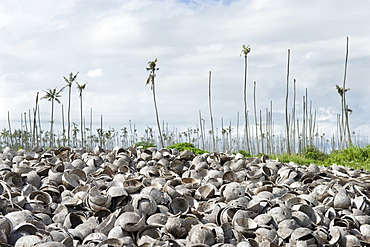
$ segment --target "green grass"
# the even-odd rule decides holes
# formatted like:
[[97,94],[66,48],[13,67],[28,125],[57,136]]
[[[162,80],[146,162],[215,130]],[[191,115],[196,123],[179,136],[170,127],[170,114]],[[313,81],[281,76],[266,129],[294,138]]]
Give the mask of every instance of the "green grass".
[[[303,165],[315,164],[320,165],[330,166],[334,164],[340,165],[354,169],[362,169],[370,171],[370,145],[369,145],[362,148],[355,146],[344,149],[339,151],[335,151],[330,154],[326,154],[320,151],[315,147],[310,147],[307,149],[305,154],[295,154],[287,155],[289,154],[273,155],[268,156],[272,159],[277,159],[281,162],[287,163],[292,161],[293,162]],[[248,153],[242,150],[238,151],[246,157],[251,157]]]
[[146,141],[142,141],[138,142],[135,144],[137,147],[142,146],[143,149],[146,149],[150,147],[156,147],[155,143],[154,142]]
[[335,163],[335,164],[344,166],[349,167],[355,169],[364,169],[370,171],[370,145],[368,145],[363,148],[362,148],[355,146],[339,151],[332,152],[328,157],[329,158],[325,159],[323,163],[326,165],[331,165]]

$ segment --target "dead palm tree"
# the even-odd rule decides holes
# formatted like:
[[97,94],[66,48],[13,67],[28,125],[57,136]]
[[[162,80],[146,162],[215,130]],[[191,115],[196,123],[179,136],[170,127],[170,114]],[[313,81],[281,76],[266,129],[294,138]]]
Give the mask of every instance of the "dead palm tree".
[[69,87],[68,96],[68,102],[67,117],[68,125],[67,130],[68,146],[70,146],[70,142],[71,124],[70,120],[71,110],[71,90],[73,82],[75,81],[77,76],[79,72],[77,72],[74,76],[72,72],[69,74],[69,78],[63,77],[66,83],[68,83],[65,85]]
[[148,62],[148,67],[145,69],[150,72],[149,73],[146,83],[146,85],[150,84],[151,85],[151,89],[153,94],[153,98],[155,110],[157,124],[160,137],[160,139],[162,147],[164,147],[164,144],[161,129],[160,124],[158,111],[156,99],[155,88],[155,83],[156,71],[160,69],[156,67],[157,65],[157,57],[155,60],[151,61]]
[[244,57],[244,109],[245,125],[246,143],[246,148],[248,152],[250,152],[249,143],[248,129],[247,112],[247,59],[248,55],[251,50],[250,46],[249,45],[247,46],[243,45],[242,47],[241,56],[243,53]]
[[345,64],[344,75],[343,86],[342,88],[344,89],[342,98],[345,120],[345,127],[348,137],[348,143],[351,147],[352,145],[352,143],[350,129],[349,125],[348,112],[351,112],[349,108],[348,110],[348,106],[346,102],[346,81],[347,73],[348,61],[349,43],[349,39],[347,36],[346,43],[346,49]]
[[81,140],[81,148],[83,147],[84,143],[84,137],[83,132],[84,134],[83,127],[83,116],[82,97],[82,93],[86,86],[88,82],[87,82],[83,84],[79,84],[76,80],[77,87],[79,91],[80,103],[80,124]]
[[285,110],[286,129],[287,150],[287,152],[289,155],[291,154],[290,139],[289,125],[290,125],[289,121],[288,112],[288,104],[289,86],[289,80],[290,62],[290,49],[288,49],[288,57],[287,70],[286,87]]
[[61,97],[60,93],[63,91],[64,87],[58,91],[57,88],[45,90],[44,91],[46,94],[40,99],[46,99],[49,101],[51,101],[51,110],[50,129],[50,147],[54,146],[53,145],[53,140],[54,138],[53,133],[54,115],[54,101],[55,101],[60,104],[61,103],[59,99],[57,98]]

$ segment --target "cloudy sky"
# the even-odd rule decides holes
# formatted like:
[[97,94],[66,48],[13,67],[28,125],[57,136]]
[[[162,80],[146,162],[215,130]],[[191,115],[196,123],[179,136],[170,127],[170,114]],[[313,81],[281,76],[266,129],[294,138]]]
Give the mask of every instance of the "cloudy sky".
[[[370,115],[368,109],[370,105],[370,15],[370,1],[364,0],[350,2],[343,0],[317,0],[305,1],[283,0],[276,1],[266,0],[68,0],[61,1],[41,0],[20,0],[14,1],[0,0],[0,128],[7,127],[7,112],[10,112],[13,128],[20,128],[20,115],[33,109],[37,91],[43,97],[46,89],[65,86],[63,76],[79,72],[77,79],[79,83],[89,82],[83,93],[83,110],[87,123],[92,108],[94,129],[99,128],[99,117],[103,115],[105,128],[113,127],[117,130],[128,125],[130,119],[139,131],[148,126],[156,126],[151,89],[144,84],[148,75],[146,68],[148,61],[157,58],[159,70],[156,79],[156,89],[160,119],[173,128],[183,130],[198,125],[200,110],[209,130],[208,97],[208,73],[212,70],[212,85],[213,113],[216,127],[220,128],[221,116],[225,125],[236,124],[238,111],[242,119],[243,103],[244,58],[239,56],[243,45],[250,45],[251,51],[248,57],[248,109],[253,114],[253,81],[257,83],[257,108],[264,113],[273,100],[273,117],[277,131],[283,122],[286,84],[287,50],[291,51],[289,108],[292,107],[293,78],[297,80],[297,115],[301,117],[302,99],[307,87],[308,98],[317,114],[317,124],[320,132],[330,136],[335,128],[337,116],[340,111],[340,97],[335,88],[336,84],[343,85],[346,37],[349,36],[349,60],[347,80],[348,91],[347,102],[353,113],[350,117],[351,129],[360,134],[370,135]],[[43,99],[40,103],[42,127],[48,130],[51,104]],[[79,107],[78,90],[73,86],[72,120],[79,124]],[[57,127],[61,122],[61,105],[55,105],[55,120]],[[67,89],[62,94],[61,101],[66,110],[68,99]]]

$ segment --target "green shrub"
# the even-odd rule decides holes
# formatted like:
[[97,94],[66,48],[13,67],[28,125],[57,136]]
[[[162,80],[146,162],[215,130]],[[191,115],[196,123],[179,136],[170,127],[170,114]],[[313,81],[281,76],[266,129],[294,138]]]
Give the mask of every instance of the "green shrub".
[[244,150],[240,150],[237,152],[243,155],[243,156],[247,158],[247,157],[251,157],[251,154],[248,152]]
[[137,147],[142,146],[144,150],[145,149],[146,149],[150,147],[156,147],[155,143],[153,142],[145,141],[141,141],[139,142],[138,142],[135,144]]
[[204,153],[208,153],[207,151],[196,148],[193,144],[189,143],[179,143],[166,147],[169,149],[174,148],[172,149],[176,149],[181,152],[181,151],[188,150],[192,152],[197,155],[200,155]]
[[324,161],[325,165],[331,165],[335,163],[335,164],[349,167],[355,169],[363,169],[370,170],[370,145],[368,145],[363,148],[361,148],[357,146],[353,146],[346,149],[335,151],[328,155],[328,158]]
[[322,161],[326,160],[328,157],[328,155],[320,151],[314,146],[309,146],[311,147],[308,147],[304,155],[305,158],[307,159],[311,159],[315,160]]

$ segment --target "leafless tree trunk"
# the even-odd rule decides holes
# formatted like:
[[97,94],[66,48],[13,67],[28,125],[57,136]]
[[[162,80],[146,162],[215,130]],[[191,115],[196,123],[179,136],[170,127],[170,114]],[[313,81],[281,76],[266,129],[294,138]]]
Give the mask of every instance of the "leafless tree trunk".
[[216,151],[215,148],[215,135],[214,130],[213,117],[212,113],[211,98],[211,71],[209,71],[209,86],[208,88],[209,102],[210,120],[211,122],[212,140],[212,150],[215,151]]
[[286,126],[286,130],[287,148],[287,153],[290,154],[291,154],[290,145],[290,138],[289,125],[290,127],[288,116],[288,104],[289,86],[289,79],[290,61],[290,49],[288,49],[288,57],[287,70],[286,87],[286,97],[285,102],[286,100],[285,109]]
[[256,81],[254,81],[254,95],[253,93],[254,97],[254,113],[255,127],[256,143],[257,149],[257,153],[260,153],[259,145],[258,130],[257,114],[256,109],[257,108],[256,103]]
[[348,145],[351,146],[352,146],[351,134],[350,131],[348,115],[349,110],[346,101],[346,79],[347,75],[348,59],[349,42],[349,38],[347,36],[346,48],[345,67],[344,73],[343,88],[343,103],[345,120],[345,127],[348,140]]

